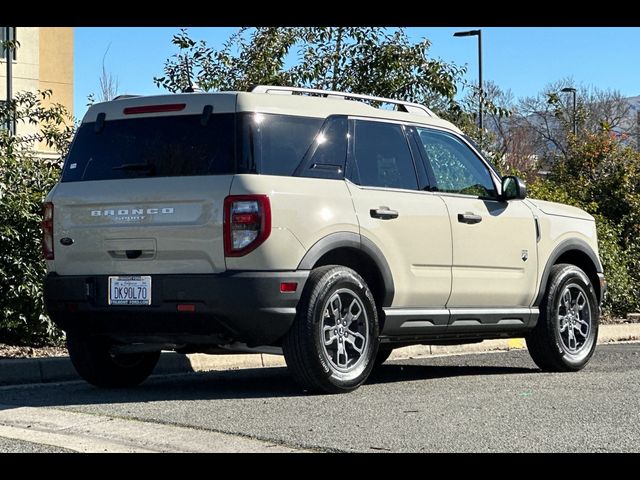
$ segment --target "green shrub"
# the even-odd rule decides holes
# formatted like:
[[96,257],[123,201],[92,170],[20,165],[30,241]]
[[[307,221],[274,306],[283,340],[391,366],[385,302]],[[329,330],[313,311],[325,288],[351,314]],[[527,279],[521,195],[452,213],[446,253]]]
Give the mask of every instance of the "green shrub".
[[623,145],[615,138],[606,132],[571,139],[567,156],[556,160],[548,179],[537,179],[529,184],[529,197],[573,205],[587,211],[595,217],[597,227],[599,251],[608,283],[608,298],[603,306],[606,315],[623,316],[627,313],[640,310],[640,214],[640,153]]
[[608,284],[608,294],[604,306],[605,314],[625,317],[627,312],[637,311],[639,305],[636,292],[638,287],[638,283],[631,273],[632,267],[632,260],[628,250],[620,246],[620,240],[622,233],[621,227],[611,223],[602,216],[596,215],[599,251]]
[[5,129],[0,131],[0,342],[4,343],[38,345],[56,342],[60,337],[60,333],[44,312],[42,285],[46,271],[45,264],[41,257],[41,204],[46,193],[54,186],[60,175],[61,157],[47,159],[36,156],[35,149],[38,142],[42,141],[61,152],[65,152],[74,128],[68,123],[69,117],[63,106],[55,104],[44,107],[42,102],[51,92],[39,92],[39,94],[19,93],[11,103],[0,108],[0,121],[6,122],[7,116],[12,116],[18,123],[27,122],[38,125],[38,132],[28,137],[10,136]]

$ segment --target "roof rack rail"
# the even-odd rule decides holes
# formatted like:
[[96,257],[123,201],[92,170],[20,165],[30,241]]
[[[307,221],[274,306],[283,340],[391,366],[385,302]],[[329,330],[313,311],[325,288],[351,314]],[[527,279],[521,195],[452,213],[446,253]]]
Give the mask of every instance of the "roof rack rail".
[[254,93],[275,94],[285,94],[302,93],[319,95],[327,97],[332,97],[340,99],[348,99],[365,100],[384,103],[394,104],[398,106],[400,111],[404,111],[409,113],[427,115],[431,117],[438,117],[435,113],[428,108],[422,105],[405,101],[375,96],[327,90],[295,87],[259,85],[250,90]]

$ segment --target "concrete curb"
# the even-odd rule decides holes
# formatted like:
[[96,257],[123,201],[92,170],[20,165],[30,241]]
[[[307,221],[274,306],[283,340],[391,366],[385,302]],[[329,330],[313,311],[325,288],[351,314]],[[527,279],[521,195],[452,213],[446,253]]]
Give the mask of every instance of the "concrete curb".
[[[266,354],[235,354],[217,355],[195,354],[184,355],[165,351],[161,356],[159,363],[154,371],[154,375],[163,375],[175,373],[181,373],[268,367],[277,367],[286,366],[282,356]],[[68,357],[54,357],[52,358],[18,359],[0,360],[0,385],[34,384],[74,380],[80,380]],[[445,355],[513,350],[526,348],[524,339],[487,340],[481,343],[450,346],[425,346],[419,345],[395,349],[389,358],[395,360],[426,357],[436,355]],[[622,341],[640,341],[640,323],[600,325],[598,344],[603,344]]]

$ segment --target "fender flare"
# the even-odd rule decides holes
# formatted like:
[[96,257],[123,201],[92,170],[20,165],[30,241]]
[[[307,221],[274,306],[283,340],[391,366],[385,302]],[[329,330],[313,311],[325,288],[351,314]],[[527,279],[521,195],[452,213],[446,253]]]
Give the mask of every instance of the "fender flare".
[[602,265],[598,257],[590,246],[582,240],[578,239],[567,239],[556,246],[550,255],[544,268],[537,296],[535,298],[533,306],[540,306],[545,293],[551,269],[561,255],[569,251],[579,251],[587,255],[593,264],[597,273],[602,273],[603,269]]
[[387,307],[391,305],[395,292],[393,277],[389,266],[382,252],[376,244],[365,236],[352,232],[337,232],[328,235],[319,240],[309,249],[300,262],[298,266],[298,270],[311,270],[315,264],[323,255],[339,248],[352,248],[360,251],[373,261],[381,275],[384,289],[384,295],[381,307]]

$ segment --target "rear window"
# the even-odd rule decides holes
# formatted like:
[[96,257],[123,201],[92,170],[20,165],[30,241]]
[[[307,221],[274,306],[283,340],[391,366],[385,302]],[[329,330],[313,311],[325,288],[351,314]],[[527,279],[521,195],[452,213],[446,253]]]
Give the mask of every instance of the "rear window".
[[64,166],[62,181],[81,181],[146,177],[163,177],[229,174],[234,173],[234,117],[234,113],[212,114],[205,122],[202,115],[179,115],[105,121],[101,130],[96,123],[85,123],[79,128]]
[[[101,130],[98,123],[85,123],[79,128],[64,166],[62,182],[135,178],[233,174],[234,172],[292,176],[321,129],[324,119],[296,116],[256,113],[228,114],[212,114],[205,123],[202,115],[179,115],[105,121]],[[237,170],[235,163],[236,151],[238,156]]]

